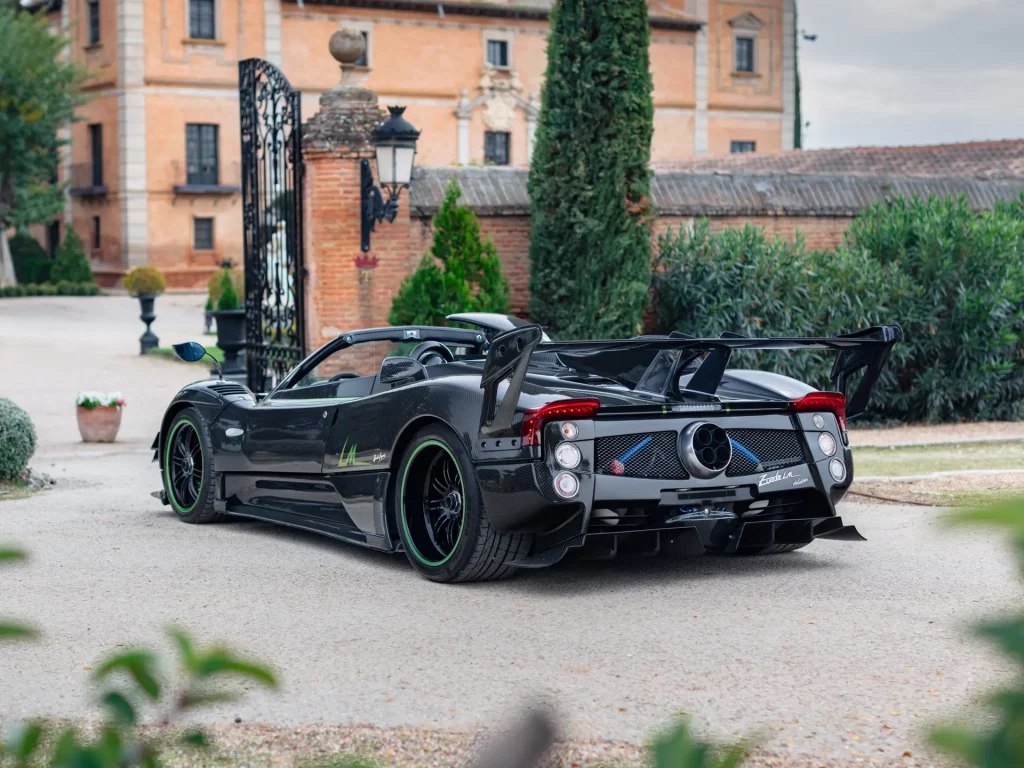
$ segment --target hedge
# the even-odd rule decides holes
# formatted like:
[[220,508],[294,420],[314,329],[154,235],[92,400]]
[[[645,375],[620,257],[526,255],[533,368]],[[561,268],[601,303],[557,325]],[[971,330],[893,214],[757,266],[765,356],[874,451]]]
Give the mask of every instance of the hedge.
[[[1024,372],[1021,341],[1024,321],[1024,202],[975,215],[961,199],[893,200],[868,208],[851,226],[840,247],[833,251],[809,252],[802,241],[768,240],[762,230],[749,226],[712,235],[707,221],[698,223],[691,232],[677,231],[661,236],[652,289],[654,304],[651,331],[679,330],[704,336],[730,331],[759,336],[840,334],[883,322],[901,324],[905,339],[896,346],[872,400],[868,418],[883,422],[943,422],[964,420],[1019,419],[1024,415]],[[735,362],[790,375],[826,389],[831,357],[812,353],[759,353],[737,354]]]
[[4,287],[0,287],[0,298],[13,298],[43,296],[95,296],[100,294],[100,287],[96,284],[91,282],[79,283],[62,281],[57,283],[44,283],[40,284],[32,283]]

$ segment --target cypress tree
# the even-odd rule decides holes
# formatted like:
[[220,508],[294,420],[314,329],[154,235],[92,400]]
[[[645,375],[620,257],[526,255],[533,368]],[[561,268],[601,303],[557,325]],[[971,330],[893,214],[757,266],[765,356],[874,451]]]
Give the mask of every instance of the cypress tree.
[[651,270],[650,146],[653,130],[652,78],[650,73],[648,9],[646,0],[557,0],[552,10],[546,76],[529,179],[531,203],[531,317],[555,335],[565,337],[627,337],[638,334],[647,301]]

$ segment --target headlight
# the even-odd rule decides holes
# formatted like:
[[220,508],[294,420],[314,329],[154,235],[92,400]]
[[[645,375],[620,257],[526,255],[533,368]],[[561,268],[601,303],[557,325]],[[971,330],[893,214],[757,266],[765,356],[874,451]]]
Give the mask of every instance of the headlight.
[[572,498],[577,495],[579,488],[579,480],[574,474],[567,472],[560,472],[554,479],[554,487],[559,496],[567,499]]
[[818,439],[818,445],[822,452],[827,456],[832,456],[835,454],[837,447],[836,442],[830,433],[824,432],[819,434]]
[[829,471],[835,481],[842,482],[846,476],[846,469],[844,463],[838,459],[832,459],[829,464]]
[[562,443],[555,449],[555,457],[558,464],[565,469],[574,469],[579,466],[581,459],[581,454],[579,449],[574,443]]

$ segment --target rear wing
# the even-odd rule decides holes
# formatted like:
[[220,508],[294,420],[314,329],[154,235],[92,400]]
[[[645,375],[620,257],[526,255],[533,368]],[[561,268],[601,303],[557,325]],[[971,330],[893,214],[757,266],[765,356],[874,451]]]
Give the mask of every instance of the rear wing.
[[[606,377],[609,365],[622,372],[610,378],[628,386],[658,392],[674,399],[713,399],[734,350],[826,350],[838,352],[831,374],[833,390],[845,393],[853,376],[863,370],[863,375],[852,394],[847,395],[847,416],[853,417],[863,413],[893,345],[903,336],[899,325],[878,326],[834,337],[821,337],[758,339],[728,334],[716,339],[696,338],[677,333],[666,336],[645,336],[620,340],[545,342],[540,325],[526,325],[500,334],[492,339],[480,380],[484,393],[480,432],[487,436],[510,430],[531,357],[536,353],[555,353],[581,371],[601,372]],[[704,356],[685,388],[679,389],[679,379],[686,366]],[[499,406],[497,402],[498,385],[507,378],[511,380]]]

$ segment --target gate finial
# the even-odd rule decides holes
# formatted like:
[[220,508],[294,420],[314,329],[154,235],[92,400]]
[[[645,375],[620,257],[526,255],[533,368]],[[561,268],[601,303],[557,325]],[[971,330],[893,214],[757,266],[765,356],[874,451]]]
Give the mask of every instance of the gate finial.
[[329,50],[333,58],[340,63],[341,79],[338,87],[344,88],[356,85],[355,80],[355,71],[357,63],[367,54],[367,44],[362,32],[350,27],[344,27],[335,31],[331,36],[329,42]]

